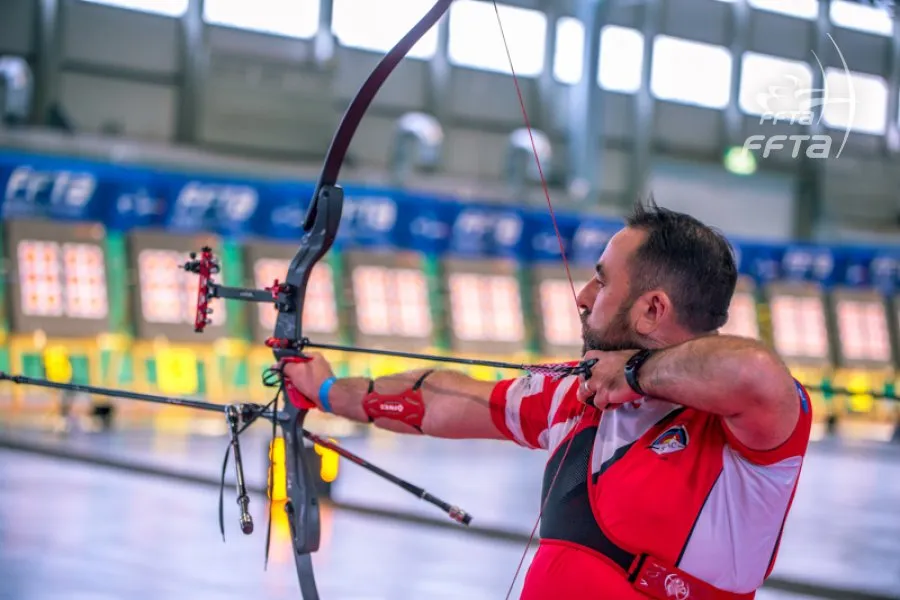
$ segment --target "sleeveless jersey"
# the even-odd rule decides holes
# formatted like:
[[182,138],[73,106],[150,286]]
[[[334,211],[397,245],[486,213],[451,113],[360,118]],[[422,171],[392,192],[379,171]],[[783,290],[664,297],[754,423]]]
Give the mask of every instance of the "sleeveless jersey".
[[[797,383],[797,401],[801,407],[798,423],[788,440],[773,450],[757,451],[746,447],[735,438],[720,416],[648,397],[604,412],[582,404],[576,400],[577,376],[555,380],[538,374],[499,382],[494,388],[490,403],[493,422],[507,439],[527,448],[548,450],[550,456],[545,467],[542,497],[541,541],[526,578],[522,599],[566,598],[572,600],[601,597],[627,600],[645,598],[627,583],[621,564],[627,565],[631,555],[646,553],[725,591],[754,594],[771,572],[808,444],[812,420],[811,405],[804,389]],[[556,480],[547,499],[547,491],[555,476]]]

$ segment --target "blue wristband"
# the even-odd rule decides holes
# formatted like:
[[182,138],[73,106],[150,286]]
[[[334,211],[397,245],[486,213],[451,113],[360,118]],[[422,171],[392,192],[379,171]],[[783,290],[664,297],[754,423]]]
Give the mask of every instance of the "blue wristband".
[[323,382],[319,390],[318,396],[323,410],[330,413],[333,412],[328,399],[329,393],[333,384],[337,381],[337,377],[330,377]]

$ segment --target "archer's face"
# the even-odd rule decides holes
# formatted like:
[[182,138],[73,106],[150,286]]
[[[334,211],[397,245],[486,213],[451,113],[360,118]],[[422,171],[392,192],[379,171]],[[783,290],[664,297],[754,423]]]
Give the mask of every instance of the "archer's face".
[[612,237],[597,263],[595,276],[580,292],[577,297],[582,323],[584,350],[602,350],[606,351],[641,348],[638,335],[634,331],[631,320],[631,310],[634,304],[631,294],[629,260],[643,242],[645,235],[643,231],[625,228]]

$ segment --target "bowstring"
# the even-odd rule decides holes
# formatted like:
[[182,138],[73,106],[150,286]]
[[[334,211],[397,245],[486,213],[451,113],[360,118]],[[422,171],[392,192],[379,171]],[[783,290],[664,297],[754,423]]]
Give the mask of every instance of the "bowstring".
[[[533,154],[540,178],[541,184],[558,242],[563,263],[577,311],[580,315],[578,304],[577,295],[566,254],[565,247],[560,231],[551,199],[549,188],[537,150],[530,119],[528,115],[519,81],[514,66],[509,45],[504,30],[497,1],[492,0],[500,33],[508,61],[523,118],[529,137]],[[570,439],[563,454],[558,467],[548,487],[527,543],[519,562],[513,579],[506,594],[506,600],[509,600],[535,536],[552,491],[559,476],[575,437],[574,434]],[[573,429],[578,426],[586,410],[586,405],[579,412]]]

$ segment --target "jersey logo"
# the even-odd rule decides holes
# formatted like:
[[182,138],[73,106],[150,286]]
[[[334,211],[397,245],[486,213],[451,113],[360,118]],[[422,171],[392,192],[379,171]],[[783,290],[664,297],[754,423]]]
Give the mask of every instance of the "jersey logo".
[[678,425],[667,430],[655,439],[650,445],[650,449],[660,455],[665,455],[684,450],[688,444],[689,438],[687,431],[684,426]]

